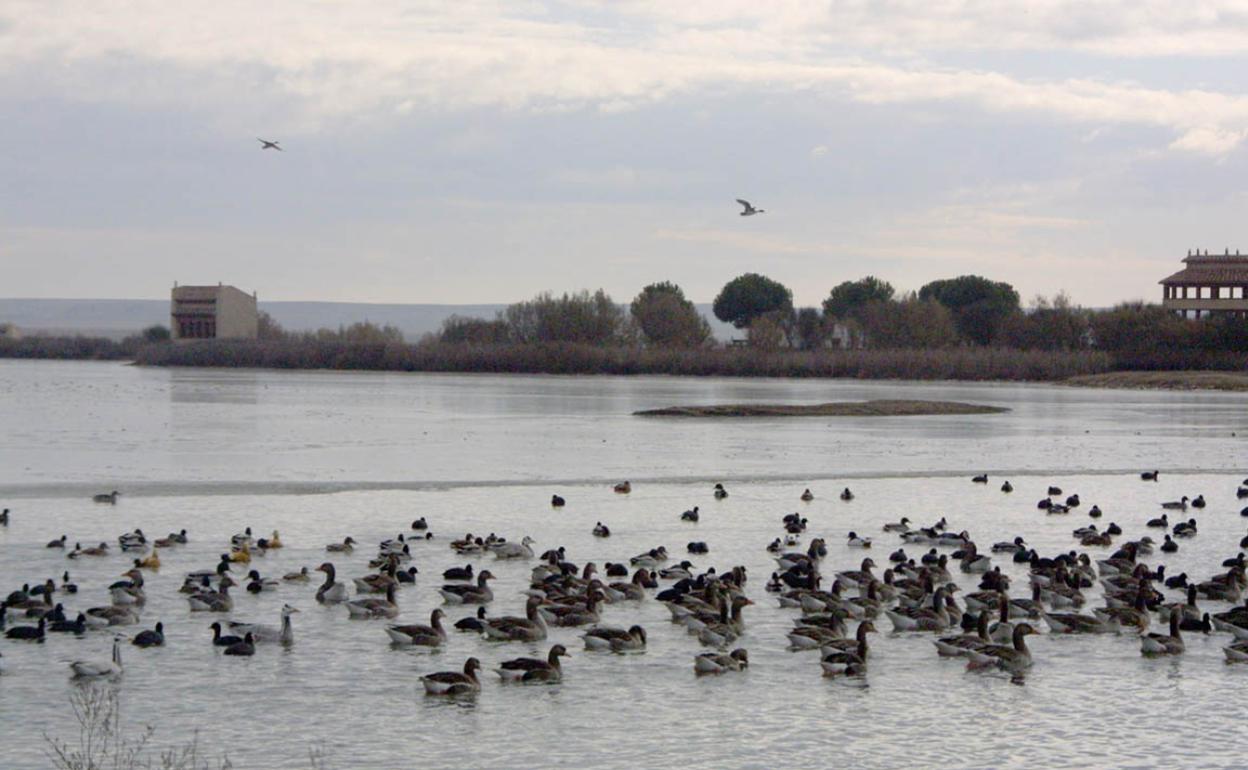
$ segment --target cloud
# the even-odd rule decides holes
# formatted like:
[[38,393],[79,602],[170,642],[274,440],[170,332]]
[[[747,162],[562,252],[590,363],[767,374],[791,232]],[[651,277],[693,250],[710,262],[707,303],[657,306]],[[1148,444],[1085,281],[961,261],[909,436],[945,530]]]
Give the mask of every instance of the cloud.
[[102,4],[14,0],[0,9],[0,95],[34,87],[67,99],[181,105],[225,121],[283,123],[295,130],[316,131],[333,121],[383,120],[421,110],[503,109],[542,112],[593,109],[607,114],[635,109],[683,95],[733,88],[765,93],[810,91],[870,104],[969,104],[992,112],[1022,112],[1073,123],[1146,125],[1174,132],[1171,150],[1211,155],[1229,154],[1248,134],[1248,96],[1197,89],[1178,90],[1101,79],[1022,76],[985,68],[939,65],[942,52],[1070,51],[1120,58],[1248,54],[1248,15],[1236,4],[1198,0],[1178,6],[1158,0],[1112,0],[1094,5],[1063,0],[1038,0],[1023,6],[967,0],[939,3],[896,0],[887,4],[736,0],[669,2],[438,2],[427,0],[373,4],[313,4],[282,0],[257,5],[234,0],[192,6],[147,0]]
[[829,148],[825,145],[819,145],[812,148],[809,153],[810,157],[813,159],[821,158],[829,153]]
[[1231,130],[1214,126],[1198,126],[1189,130],[1170,144],[1170,148],[1200,154],[1216,156],[1224,155],[1238,146],[1243,140],[1247,132],[1243,130]]

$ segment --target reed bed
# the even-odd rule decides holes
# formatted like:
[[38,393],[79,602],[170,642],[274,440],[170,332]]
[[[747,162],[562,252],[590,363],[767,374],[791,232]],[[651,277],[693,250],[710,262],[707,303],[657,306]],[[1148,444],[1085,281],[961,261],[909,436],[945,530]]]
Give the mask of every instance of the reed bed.
[[1108,353],[1092,351],[1027,351],[997,348],[964,348],[933,350],[768,351],[750,348],[662,349],[564,344],[463,345],[459,344],[353,344],[313,340],[290,341],[207,341],[143,347],[135,357],[143,365],[444,372],[710,376],[1005,381],[1051,381],[1111,371],[1114,359]]
[[103,337],[63,336],[52,337],[44,336],[34,336],[15,339],[0,339],[0,358],[21,359],[86,360],[120,360],[132,358],[137,352],[137,345],[126,345]]

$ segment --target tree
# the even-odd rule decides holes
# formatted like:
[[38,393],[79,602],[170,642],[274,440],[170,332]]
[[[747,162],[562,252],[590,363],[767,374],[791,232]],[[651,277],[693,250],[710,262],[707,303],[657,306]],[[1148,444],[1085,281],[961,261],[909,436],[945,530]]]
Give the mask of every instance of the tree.
[[781,348],[785,343],[787,337],[785,325],[785,321],[789,314],[782,310],[777,310],[755,318],[748,327],[748,342],[751,347],[767,350],[775,350]]
[[665,281],[646,286],[633,300],[630,306],[631,316],[648,344],[658,346],[683,347],[697,347],[705,344],[711,335],[710,327],[691,301],[685,298],[681,289],[673,283]]
[[345,326],[340,325],[337,330],[326,327],[319,328],[314,332],[298,335],[301,339],[332,343],[363,344],[373,345],[404,342],[403,334],[399,328],[388,324],[380,326],[368,321],[364,321]]
[[289,336],[286,330],[266,311],[260,311],[258,314],[257,337],[261,340],[280,340],[285,339]]
[[827,325],[818,308],[810,307],[804,307],[797,311],[795,317],[796,346],[803,350],[812,350],[822,348],[827,338]]
[[823,310],[826,316],[842,320],[859,319],[861,310],[868,302],[888,302],[893,299],[895,292],[891,284],[873,276],[867,276],[857,281],[846,281],[833,288],[823,304]]
[[1180,352],[1188,346],[1191,336],[1190,323],[1158,305],[1132,302],[1121,304],[1110,310],[1094,314],[1090,323],[1092,341],[1097,348],[1118,353],[1135,354],[1157,352]]
[[169,341],[171,338],[171,333],[169,328],[158,324],[147,327],[141,333],[142,338],[145,343],[160,343]]
[[985,345],[990,343],[996,335],[1002,322],[1012,314],[1020,310],[1019,294],[1008,283],[991,281],[980,276],[966,275],[957,278],[933,281],[922,287],[918,295],[919,299],[936,301],[948,308],[953,313],[955,324],[963,338],[976,344]]
[[713,302],[713,311],[716,317],[722,321],[731,323],[738,329],[748,328],[754,320],[768,313],[780,310],[790,310],[792,306],[792,292],[782,284],[764,276],[754,273],[746,273],[734,279],[726,284]]
[[503,311],[502,318],[507,324],[509,335],[513,341],[525,343],[567,342],[598,345],[617,343],[627,338],[628,332],[625,314],[602,289],[591,295],[588,290],[556,297],[547,292],[538,295],[532,300],[513,304]]
[[1075,350],[1086,346],[1089,335],[1089,322],[1088,313],[1073,304],[1065,293],[1060,292],[1051,299],[1038,295],[1032,302],[1033,308],[1027,313],[1017,312],[1004,319],[998,331],[998,340],[1011,347],[1022,349],[1061,350]]
[[501,319],[490,320],[479,318],[452,315],[443,321],[438,337],[439,341],[454,344],[474,344],[479,345],[500,344],[508,342],[508,328],[506,322]]
[[898,302],[875,300],[868,302],[859,309],[859,326],[871,347],[887,349],[923,349],[947,347],[956,344],[958,336],[952,313],[948,308],[932,300],[921,300],[912,294]]

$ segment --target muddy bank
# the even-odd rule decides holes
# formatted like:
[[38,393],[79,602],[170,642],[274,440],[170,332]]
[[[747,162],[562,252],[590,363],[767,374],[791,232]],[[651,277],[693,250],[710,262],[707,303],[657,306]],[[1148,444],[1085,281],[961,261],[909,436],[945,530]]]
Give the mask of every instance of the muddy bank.
[[768,404],[746,404],[695,406],[677,406],[634,412],[639,416],[709,417],[848,417],[994,414],[1009,411],[1004,408],[957,402],[909,400],[875,400],[860,402],[836,402],[808,405]]

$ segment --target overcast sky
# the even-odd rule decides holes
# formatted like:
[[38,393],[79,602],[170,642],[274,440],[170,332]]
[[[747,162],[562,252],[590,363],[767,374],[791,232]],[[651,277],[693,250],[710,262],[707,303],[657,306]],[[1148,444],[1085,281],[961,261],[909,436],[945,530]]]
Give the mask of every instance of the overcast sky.
[[[816,304],[841,280],[876,274],[907,290],[936,278],[974,273],[1013,283],[1025,299],[1064,290],[1084,306],[1161,296],[1157,284],[1191,248],[1245,248],[1248,118],[1248,2],[863,0],[843,2],[760,0],[383,1],[360,3],[288,0],[202,2],[5,0],[0,15],[0,297],[163,297],[172,283],[232,283],[265,299],[385,302],[510,302],[547,290],[604,289],[625,302],[649,281],[674,280],[696,301],[710,301],[724,282],[745,271],[763,272],[791,286],[799,303]],[[736,197],[748,198],[768,213],[740,218]],[[279,139],[285,152],[262,151],[256,137]]]

